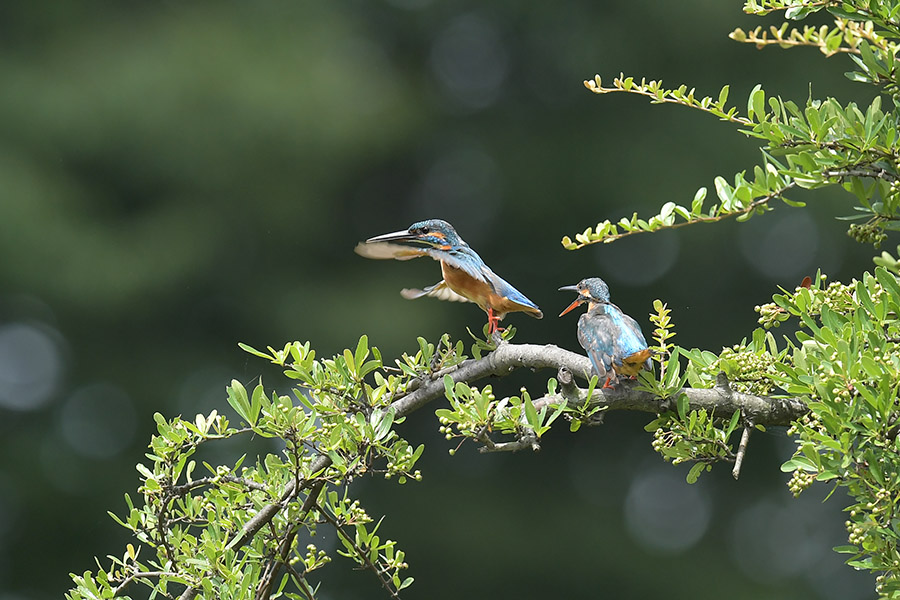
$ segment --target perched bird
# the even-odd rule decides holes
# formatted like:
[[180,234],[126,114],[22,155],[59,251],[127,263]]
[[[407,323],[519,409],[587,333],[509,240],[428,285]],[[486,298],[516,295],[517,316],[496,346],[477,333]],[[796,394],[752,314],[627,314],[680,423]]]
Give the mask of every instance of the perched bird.
[[575,291],[578,295],[577,299],[561,313],[560,317],[584,303],[588,304],[587,312],[581,315],[578,322],[577,333],[578,341],[588,354],[595,372],[600,379],[606,378],[603,387],[610,387],[610,381],[615,385],[618,381],[618,375],[635,376],[643,368],[652,371],[651,352],[638,324],[634,319],[622,312],[620,308],[611,302],[607,284],[601,278],[589,278],[581,281],[576,285],[560,287],[559,291]]
[[429,296],[444,300],[470,302],[475,303],[487,313],[490,333],[500,330],[499,323],[508,312],[523,312],[539,319],[543,316],[537,305],[492,271],[475,251],[467,245],[448,222],[437,218],[413,223],[407,230],[390,233],[371,238],[356,246],[355,253],[368,258],[407,260],[426,255],[440,262],[443,279],[434,285],[421,289],[403,289],[400,294],[407,299]]

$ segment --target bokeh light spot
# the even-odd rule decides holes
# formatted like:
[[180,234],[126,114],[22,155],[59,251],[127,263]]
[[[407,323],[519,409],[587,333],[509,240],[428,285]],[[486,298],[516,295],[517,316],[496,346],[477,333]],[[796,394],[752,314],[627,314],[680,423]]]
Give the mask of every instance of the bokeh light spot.
[[24,411],[34,410],[43,406],[49,401],[56,390],[62,375],[63,362],[58,344],[51,333],[41,328],[25,323],[18,322],[0,327],[0,406],[6,409]]
[[652,234],[640,234],[625,238],[610,244],[597,244],[594,255],[603,278],[636,287],[650,284],[665,275],[676,263],[679,255],[680,245],[679,238],[675,232],[660,232]]
[[828,532],[822,523],[830,523],[831,516],[825,514],[828,508],[801,495],[799,499],[786,498],[780,502],[769,498],[759,500],[737,514],[732,529],[732,552],[736,562],[748,577],[763,582],[801,574],[831,553]]
[[197,414],[208,415],[213,409],[221,413],[230,414],[225,408],[227,404],[227,396],[226,389],[234,375],[227,368],[217,365],[210,365],[192,372],[178,387],[175,397],[177,411],[188,419]]
[[468,108],[477,109],[485,108],[496,101],[508,72],[508,54],[495,27],[480,15],[468,14],[456,18],[439,34],[433,44],[431,52],[431,66],[438,80],[455,99]]
[[799,280],[812,269],[812,261],[816,257],[819,244],[819,228],[807,211],[794,211],[782,211],[752,219],[740,228],[740,245],[744,258],[749,265],[763,275],[781,281]]
[[665,552],[677,552],[689,548],[699,541],[706,531],[711,517],[709,501],[698,485],[688,485],[681,474],[667,465],[662,468],[658,468],[638,474],[633,481],[626,498],[625,511],[626,524],[633,538],[645,547]]
[[114,456],[126,448],[133,438],[135,432],[136,418],[132,400],[124,391],[110,384],[101,383],[82,388],[71,395],[65,402],[60,413],[59,425],[64,439],[77,453],[89,458],[104,459]]
[[0,472],[0,539],[8,534],[15,526],[18,521],[21,500],[18,491],[18,486],[5,472]]
[[386,0],[386,4],[399,8],[409,10],[417,10],[426,8],[432,4],[435,0]]
[[479,238],[487,233],[500,204],[500,176],[495,160],[477,144],[462,144],[448,149],[439,155],[427,169],[413,196],[414,204],[421,209],[421,214],[445,219],[459,227],[464,224],[464,238],[471,244],[478,245]]

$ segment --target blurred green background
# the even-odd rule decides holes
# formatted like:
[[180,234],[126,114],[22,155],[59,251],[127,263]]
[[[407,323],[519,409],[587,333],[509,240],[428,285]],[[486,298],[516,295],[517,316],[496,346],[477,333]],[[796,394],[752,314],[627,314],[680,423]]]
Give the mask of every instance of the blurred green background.
[[[816,210],[779,209],[745,224],[695,227],[567,253],[558,241],[606,218],[652,213],[667,200],[688,204],[697,188],[756,164],[759,150],[729,125],[692,111],[622,95],[593,96],[581,84],[595,74],[647,76],[714,95],[725,82],[740,107],[754,84],[802,103],[809,94],[867,103],[872,90],[843,79],[850,61],[805,50],[760,52],[727,40],[729,30],[766,23],[742,14],[740,2],[619,0],[545,3],[396,0],[316,3],[297,0],[157,2],[43,0],[0,3],[0,547],[0,600],[58,599],[69,585],[68,573],[92,569],[95,555],[120,554],[129,537],[105,513],[124,509],[123,492],[134,490],[156,410],[168,416],[227,409],[223,391],[230,378],[283,385],[269,366],[237,349],[238,340],[260,347],[307,339],[324,356],[354,345],[362,332],[389,357],[416,348],[415,336],[465,338],[485,320],[474,306],[402,299],[398,289],[435,283],[440,273],[433,261],[369,262],[351,252],[356,242],[427,217],[447,218],[493,268],[545,309],[544,321],[511,315],[520,341],[575,348],[575,318],[554,317],[571,299],[555,288],[598,274],[610,283],[614,300],[645,326],[654,297],[672,307],[680,344],[718,350],[749,334],[756,322],[753,307],[820,267],[833,278],[848,279],[871,266],[872,249],[851,242],[833,216],[849,212],[848,198],[834,191],[794,194]],[[401,432],[414,444],[425,442],[422,484],[362,480],[355,487],[371,514],[388,514],[381,531],[408,551],[413,598],[690,598],[851,599],[871,597],[871,579],[844,566],[830,548],[846,542],[840,498],[821,503],[828,490],[817,487],[792,500],[778,467],[792,449],[782,430],[754,435],[739,483],[724,464],[692,487],[683,482],[687,468],[665,464],[651,450],[643,415],[610,415],[601,429],[551,432],[540,453],[483,457],[468,446],[451,458],[430,407],[408,419]],[[338,558],[323,571],[327,598],[378,598],[382,592],[373,578]],[[497,383],[502,392],[553,374],[540,372]],[[232,460],[244,449],[225,448],[221,460]]]

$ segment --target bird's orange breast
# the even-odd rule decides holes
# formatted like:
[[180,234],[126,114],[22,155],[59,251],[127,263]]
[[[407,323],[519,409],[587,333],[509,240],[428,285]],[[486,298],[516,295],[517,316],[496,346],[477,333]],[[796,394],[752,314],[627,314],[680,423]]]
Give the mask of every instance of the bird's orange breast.
[[465,297],[486,311],[490,308],[501,318],[508,312],[526,312],[540,317],[540,311],[518,303],[498,294],[490,283],[476,279],[463,270],[453,267],[442,261],[442,272],[444,280],[453,291]]
[[487,282],[481,281],[473,277],[461,269],[456,268],[449,265],[445,262],[441,261],[442,274],[445,282],[453,291],[463,296],[469,300],[479,305],[482,309],[495,308],[489,300],[490,295],[494,295],[491,287]]

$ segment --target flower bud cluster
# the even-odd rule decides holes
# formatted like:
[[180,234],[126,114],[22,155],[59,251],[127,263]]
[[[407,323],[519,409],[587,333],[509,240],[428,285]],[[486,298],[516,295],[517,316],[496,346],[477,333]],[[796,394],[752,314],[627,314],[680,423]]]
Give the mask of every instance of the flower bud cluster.
[[881,226],[872,222],[860,224],[851,224],[847,232],[848,236],[861,243],[871,243],[875,248],[879,248],[882,242],[886,241],[887,235]]
[[315,544],[308,544],[307,548],[307,552],[304,558],[304,563],[308,571],[321,567],[330,562],[331,559],[324,550],[318,550]]
[[797,497],[813,483],[816,475],[798,468],[793,473],[788,485],[789,489],[794,497]]
[[[836,312],[843,314],[852,310],[856,304],[855,295],[856,279],[847,284],[832,281],[823,291],[811,288],[807,292],[801,292],[808,295],[808,304],[802,311],[808,314],[815,315],[820,313],[823,305]],[[760,314],[758,321],[761,325],[767,328],[773,327],[790,318],[790,313],[774,302],[755,307],[755,311]],[[798,295],[804,288],[797,286],[793,295],[785,299],[791,304],[796,304]],[[880,290],[873,295],[873,301],[877,301],[880,294]],[[826,279],[826,275],[820,275],[822,282]]]
[[848,543],[859,546],[863,544],[867,536],[866,528],[860,523],[849,520],[845,521],[845,526],[848,532]]
[[672,456],[667,450],[677,445],[685,442],[684,433],[670,429],[657,428],[654,432],[654,438],[651,444],[653,450],[659,453],[665,461],[670,461],[674,464],[679,464],[689,459],[689,457]]
[[372,521],[371,517],[367,513],[360,505],[358,500],[353,500],[349,505],[345,505],[343,510],[345,521],[349,523],[359,524],[364,523],[368,523]]

